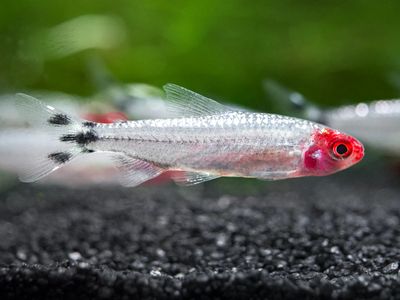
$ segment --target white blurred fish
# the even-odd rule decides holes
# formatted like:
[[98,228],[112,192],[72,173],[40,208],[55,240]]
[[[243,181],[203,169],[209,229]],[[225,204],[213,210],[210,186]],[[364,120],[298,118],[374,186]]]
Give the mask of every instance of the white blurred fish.
[[288,89],[271,80],[264,81],[264,87],[270,98],[276,102],[279,106],[287,111],[310,120],[322,123],[353,135],[369,146],[397,156],[400,155],[400,100],[380,100],[369,103],[360,103],[353,105],[347,105],[336,108],[323,110],[319,108],[299,93]]
[[102,124],[80,120],[70,116],[27,95],[19,94],[16,100],[19,107],[29,121],[39,126],[59,143],[56,150],[52,149],[31,158],[31,165],[22,172],[20,177],[22,181],[30,182],[38,180],[66,164],[75,158],[95,152],[113,153],[122,175],[122,183],[127,186],[136,186],[167,171],[179,171],[172,179],[183,184],[195,184],[222,176],[237,177],[251,177],[270,180],[306,176],[319,176],[331,174],[349,167],[361,160],[364,154],[362,145],[355,138],[318,124],[309,121],[277,115],[236,111],[219,103],[176,85],[168,84],[165,88],[168,100],[176,115],[174,118],[120,122],[112,124]]
[[352,134],[356,136],[367,145],[384,151],[391,154],[400,155],[400,100],[381,100],[368,103],[359,103],[355,105],[345,106],[325,111],[321,116],[324,123]]

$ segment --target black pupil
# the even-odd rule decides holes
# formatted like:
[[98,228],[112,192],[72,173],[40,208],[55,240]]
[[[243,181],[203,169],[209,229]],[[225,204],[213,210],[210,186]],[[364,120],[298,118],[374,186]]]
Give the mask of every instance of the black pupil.
[[339,144],[336,149],[336,152],[341,155],[345,154],[348,150],[347,147],[343,144]]

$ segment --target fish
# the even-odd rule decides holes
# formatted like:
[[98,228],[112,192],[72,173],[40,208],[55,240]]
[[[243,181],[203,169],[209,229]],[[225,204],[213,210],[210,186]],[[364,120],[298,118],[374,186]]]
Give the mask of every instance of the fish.
[[120,174],[120,182],[125,186],[137,186],[167,171],[174,171],[173,181],[182,185],[193,185],[221,177],[244,177],[273,180],[307,176],[320,176],[332,174],[358,163],[364,156],[364,146],[355,138],[344,133],[310,121],[274,114],[237,111],[192,91],[174,84],[166,84],[164,88],[169,105],[169,111],[175,114],[174,118],[140,120],[103,124],[79,119],[64,113],[26,94],[17,94],[15,99],[18,109],[29,122],[40,128],[52,137],[58,144],[57,150],[52,149],[30,160],[31,164],[18,176],[22,182],[34,182],[64,166],[77,157],[97,152],[112,153],[115,162]]
[[273,101],[284,107],[294,115],[305,118],[312,121],[321,123],[356,136],[361,142],[370,147],[390,155],[400,156],[400,99],[382,100],[378,100],[370,102],[361,102],[354,104],[325,109],[320,108],[311,101],[298,92],[293,91],[273,81],[269,80],[264,82],[264,86]]

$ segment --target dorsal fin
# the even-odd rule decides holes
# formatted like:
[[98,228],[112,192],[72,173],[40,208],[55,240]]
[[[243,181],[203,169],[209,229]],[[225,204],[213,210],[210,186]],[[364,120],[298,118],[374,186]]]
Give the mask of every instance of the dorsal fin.
[[196,93],[180,86],[173,84],[169,83],[163,87],[166,93],[169,115],[176,117],[181,117],[200,116],[220,114],[232,111],[234,110],[213,100]]

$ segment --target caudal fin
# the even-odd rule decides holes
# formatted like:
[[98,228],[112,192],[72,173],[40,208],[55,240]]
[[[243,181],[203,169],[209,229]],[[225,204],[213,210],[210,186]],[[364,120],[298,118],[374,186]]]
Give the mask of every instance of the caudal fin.
[[85,131],[82,121],[74,118],[58,110],[51,106],[46,104],[31,96],[19,93],[15,97],[15,101],[17,109],[24,117],[27,123],[36,129],[46,133],[47,139],[38,141],[38,143],[47,143],[42,149],[46,149],[44,153],[40,153],[26,149],[26,155],[28,155],[27,163],[19,175],[20,180],[24,182],[33,182],[42,178],[63,166],[72,160],[80,154],[85,152],[75,143],[71,143],[68,138],[72,139]]

